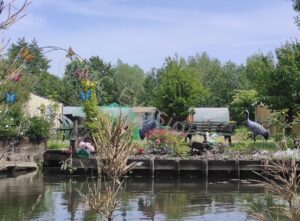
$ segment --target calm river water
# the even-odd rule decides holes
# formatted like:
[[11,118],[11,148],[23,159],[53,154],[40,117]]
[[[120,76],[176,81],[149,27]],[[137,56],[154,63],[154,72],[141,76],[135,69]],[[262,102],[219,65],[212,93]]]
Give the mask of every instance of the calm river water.
[[[126,192],[122,194],[120,205],[117,210],[115,220],[188,220],[211,221],[244,221],[252,220],[248,214],[248,205],[252,204],[265,205],[268,201],[263,188],[245,182],[243,183],[233,180],[225,182],[208,181],[179,179],[174,180],[150,179],[127,179],[126,186]],[[79,195],[77,189],[86,194],[88,187],[88,182],[91,186],[92,180],[85,178],[72,178],[37,175],[22,175],[16,178],[0,178],[0,220],[10,221],[27,220],[45,221],[78,220],[91,221],[102,219],[93,212],[90,211]],[[31,209],[41,194],[40,201],[33,210]]]

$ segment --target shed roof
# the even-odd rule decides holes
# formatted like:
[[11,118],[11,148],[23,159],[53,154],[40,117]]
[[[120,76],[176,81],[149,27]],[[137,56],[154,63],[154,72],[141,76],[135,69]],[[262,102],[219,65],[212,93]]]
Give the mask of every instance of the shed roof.
[[132,110],[134,113],[155,113],[157,110],[157,108],[153,107],[133,107]]
[[[125,115],[129,115],[131,118],[133,113],[132,108],[118,105],[113,104],[113,105],[104,106],[100,106],[99,109],[107,114],[112,117],[117,117],[121,115],[119,114]],[[79,106],[66,106],[64,107],[63,108],[63,114],[71,119],[78,118],[85,118],[86,116],[85,111],[84,113],[83,107]]]

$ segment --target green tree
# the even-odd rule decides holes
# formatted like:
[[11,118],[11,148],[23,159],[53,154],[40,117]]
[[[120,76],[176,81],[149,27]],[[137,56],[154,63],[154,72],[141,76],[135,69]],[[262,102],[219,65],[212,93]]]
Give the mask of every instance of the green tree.
[[113,103],[116,99],[116,97],[114,93],[116,89],[116,87],[114,79],[114,69],[113,69],[111,64],[104,61],[100,58],[98,56],[94,56],[89,59],[88,64],[88,68],[90,75],[90,80],[91,80],[96,83],[96,87],[95,89],[98,100],[98,103],[101,103],[101,105],[106,104]]
[[254,119],[255,106],[259,99],[257,91],[253,89],[249,90],[239,90],[235,91],[235,95],[233,97],[233,101],[232,101],[230,106],[231,118],[237,122],[239,124],[245,121],[245,117],[242,113],[243,110],[248,110],[250,114],[250,119]]
[[144,72],[139,66],[135,65],[131,66],[125,63],[124,63],[120,60],[118,60],[116,65],[114,68],[115,71],[114,76],[115,81],[116,85],[116,92],[115,90],[116,97],[118,97],[117,101],[122,104],[125,105],[133,106],[138,105],[144,102],[138,98],[141,98],[143,93],[144,93],[144,88],[145,76]]
[[295,12],[297,12],[297,16],[295,16],[295,21],[299,28],[300,26],[300,16],[299,18],[300,10],[300,0],[291,0],[293,4],[293,9],[294,7]]
[[166,112],[169,117],[173,117],[177,120],[181,120],[185,119],[189,108],[201,105],[203,101],[207,95],[206,91],[191,68],[187,66],[185,61],[176,57],[174,58],[166,58],[166,64],[161,68],[160,83],[157,90],[156,99],[156,103],[158,108],[162,111]]
[[144,89],[144,93],[138,99],[143,101],[143,105],[146,106],[155,106],[155,97],[157,89],[159,85],[159,81],[160,71],[156,69],[153,68],[150,72],[146,74],[145,80],[143,85]]
[[220,106],[228,106],[232,100],[234,90],[238,89],[240,84],[239,82],[240,78],[240,67],[232,62],[228,62],[224,65],[217,59],[210,58],[208,54],[204,52],[204,53],[193,56],[188,59],[188,64],[194,71],[197,75],[200,81],[208,92],[207,100],[205,101],[204,105],[217,107]]
[[80,106],[79,93],[81,89],[81,85],[77,78],[75,77],[74,73],[78,70],[84,67],[84,63],[76,60],[67,65],[65,71],[62,81],[64,86],[61,97],[62,102],[66,105],[75,106]]
[[246,59],[246,64],[243,71],[246,79],[247,83],[244,84],[245,88],[241,88],[245,90],[248,89],[254,89],[260,92],[266,88],[266,83],[268,83],[269,82],[265,81],[264,82],[265,76],[269,76],[272,72],[274,72],[276,67],[275,66],[274,57],[272,53],[268,53],[267,55],[261,54],[255,54]]
[[56,76],[53,75],[46,72],[43,72],[38,78],[34,85],[33,92],[34,93],[40,96],[51,99],[52,100],[58,101],[62,101],[64,86],[66,85],[64,85],[62,80]]
[[64,87],[62,100],[65,104],[72,105],[80,105],[80,102],[78,94],[80,89],[81,89],[81,85],[75,75],[76,71],[85,68],[88,70],[89,75],[89,79],[96,83],[95,92],[97,96],[98,101],[97,101],[100,105],[110,103],[117,99],[114,92],[115,92],[116,88],[114,80],[114,71],[110,63],[107,63],[97,56],[94,56],[89,59],[83,61],[75,60],[67,65],[63,79],[63,83]]
[[296,41],[294,42],[289,42],[285,43],[282,47],[276,49],[275,51],[277,62],[275,70],[266,72],[261,79],[264,83],[265,87],[259,91],[263,97],[264,101],[272,110],[278,110],[287,109],[287,123],[293,122],[293,119],[297,112],[300,108],[300,62],[300,43]]
[[16,59],[22,50],[22,49],[27,48],[29,53],[29,55],[33,56],[35,58],[30,62],[25,62],[26,72],[26,74],[39,75],[45,72],[49,69],[49,62],[50,62],[45,56],[42,49],[39,47],[37,42],[35,39],[30,43],[29,43],[24,39],[26,38],[19,38],[17,42],[17,43],[11,45],[8,50],[8,59],[10,63],[14,63],[14,65],[20,65],[20,63],[24,63],[24,60],[19,59],[16,63]]

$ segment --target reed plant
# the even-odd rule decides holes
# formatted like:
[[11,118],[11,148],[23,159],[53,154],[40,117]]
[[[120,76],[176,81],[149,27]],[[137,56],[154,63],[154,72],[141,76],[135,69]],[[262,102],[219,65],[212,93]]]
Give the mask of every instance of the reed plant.
[[122,178],[122,176],[128,172],[136,166],[136,163],[126,164],[133,148],[132,141],[132,135],[134,128],[134,124],[127,121],[127,117],[120,114],[119,118],[112,119],[102,112],[99,121],[99,130],[92,134],[96,150],[96,156],[98,164],[98,171],[105,182],[100,181],[101,185],[97,187],[96,185],[90,187],[87,196],[79,192],[81,196],[89,205],[92,210],[101,215],[109,221],[113,220],[113,215],[118,203],[118,198],[120,194],[124,189]]
[[[251,213],[253,217],[260,221],[281,221],[285,220],[294,221],[300,220],[300,195],[299,191],[300,177],[299,173],[297,170],[299,166],[296,157],[287,157],[283,154],[279,154],[277,158],[270,161],[269,165],[265,165],[265,171],[262,173],[256,173],[263,179],[257,182],[263,185],[268,192],[273,197],[277,199],[276,206],[271,207],[264,209],[255,207],[251,209]],[[282,149],[287,149],[288,144],[285,137],[284,138],[283,142],[284,146],[277,144],[277,148],[283,153]]]

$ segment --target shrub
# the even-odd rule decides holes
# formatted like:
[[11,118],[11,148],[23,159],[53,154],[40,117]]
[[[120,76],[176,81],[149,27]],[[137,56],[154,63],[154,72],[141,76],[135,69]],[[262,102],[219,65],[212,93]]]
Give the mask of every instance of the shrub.
[[145,152],[145,148],[147,148],[147,143],[143,140],[138,140],[140,141],[135,140],[134,142],[133,140],[131,147],[132,145],[132,151],[131,155],[141,155]]
[[276,148],[276,144],[273,142],[257,141],[255,142],[251,140],[245,140],[247,141],[242,141],[238,143],[232,145],[229,149],[230,150],[234,151],[238,151],[245,154],[261,150],[275,150]]
[[252,133],[251,132],[247,127],[243,126],[239,127],[234,131],[236,132],[235,136],[240,140],[247,140]]
[[185,135],[182,133],[175,131],[171,130],[167,130],[159,129],[158,130],[154,130],[149,133],[146,137],[148,141],[148,145],[152,148],[153,148],[155,152],[169,154],[173,156],[180,156],[184,157],[188,155],[189,151],[189,147],[185,141]]
[[16,107],[12,107],[14,108],[11,108],[7,111],[2,111],[0,108],[0,139],[2,140],[6,140],[11,138],[18,137],[22,136],[24,128],[23,129],[24,119],[23,114],[20,108]]
[[50,149],[68,149],[70,146],[70,142],[67,140],[64,141],[60,140],[56,140],[52,139],[48,141],[47,144],[47,148]]
[[0,138],[1,140],[5,140],[9,138],[14,137],[17,135],[17,128],[13,118],[12,118],[9,116],[5,115],[0,117]]
[[50,130],[50,126],[51,126],[50,122],[45,119],[46,118],[40,117],[35,116],[30,118],[29,117],[28,127],[26,131],[26,135],[30,138],[30,140],[39,142],[49,137]]

